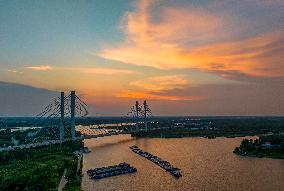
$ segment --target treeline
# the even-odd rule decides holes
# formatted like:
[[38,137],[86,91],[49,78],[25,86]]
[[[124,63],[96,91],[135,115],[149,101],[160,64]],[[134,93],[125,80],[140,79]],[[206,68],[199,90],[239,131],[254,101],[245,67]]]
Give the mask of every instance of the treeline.
[[83,145],[82,141],[68,141],[70,142],[65,142],[61,144],[52,145],[52,144],[48,146],[43,146],[34,148],[18,149],[20,148],[10,151],[4,151],[0,152],[0,163],[3,164],[8,164],[16,160],[22,160],[31,159],[31,158],[36,160],[37,159],[47,157],[53,155],[63,155],[68,156],[72,155],[73,157],[73,151],[82,149]]
[[[241,117],[240,118],[234,117],[230,118],[228,117],[220,118],[216,118],[206,118],[198,120],[198,121],[182,119],[182,120],[168,122],[164,121],[153,125],[163,127],[169,127],[173,125],[173,123],[179,123],[183,125],[181,127],[177,126],[171,129],[157,130],[149,132],[141,132],[134,135],[134,136],[149,137],[190,137],[195,136],[218,137],[222,136],[229,137],[252,136],[256,135],[260,135],[270,133],[279,133],[284,132],[284,117],[249,117],[245,118]],[[148,126],[149,130],[151,127],[151,123]]]
[[[29,129],[22,131],[12,131],[11,129],[7,129],[0,131],[0,147],[4,147],[13,146],[17,143],[18,144],[26,144],[30,143],[39,142],[46,140],[52,140],[59,139],[59,130],[58,126],[53,126],[49,127],[46,127],[42,129]],[[65,134],[64,133],[65,138],[71,138],[71,129],[67,126],[66,125],[64,130]],[[81,132],[76,131],[76,136],[81,136]]]
[[[193,122],[200,123],[207,123],[211,122],[215,127],[222,128],[242,129],[259,128],[279,128],[284,127],[284,117],[152,117],[147,120],[157,122],[161,125],[169,125],[173,123],[184,123],[185,125],[189,125]],[[24,118],[19,117],[17,118],[0,118],[0,128],[17,127],[47,126],[59,125],[60,118],[54,118],[46,120],[45,118],[37,119],[39,118],[28,117]],[[76,118],[76,125],[85,125],[108,124],[114,124],[125,123],[136,122],[136,119],[132,117],[86,117],[82,118]],[[68,117],[65,122],[67,126],[69,124]],[[139,121],[143,122],[145,120],[140,117]]]
[[261,136],[257,139],[254,140],[250,139],[243,139],[240,145],[240,146],[235,148],[234,153],[241,155],[252,156],[265,156],[275,158],[283,158],[284,160],[284,134],[272,134],[274,135]]
[[249,118],[239,118],[219,119],[215,119],[211,120],[214,126],[215,127],[220,128],[229,129],[248,130],[246,131],[257,129],[264,129],[268,131],[270,131],[276,129],[283,129],[284,127],[284,118],[282,117],[253,117]]
[[8,129],[0,131],[0,147],[7,146],[14,146],[14,144],[12,140],[13,139],[19,143],[17,144],[22,144],[26,142],[27,138],[27,134],[30,133],[37,131],[33,129],[32,129],[24,131],[17,131],[11,132],[11,129]]

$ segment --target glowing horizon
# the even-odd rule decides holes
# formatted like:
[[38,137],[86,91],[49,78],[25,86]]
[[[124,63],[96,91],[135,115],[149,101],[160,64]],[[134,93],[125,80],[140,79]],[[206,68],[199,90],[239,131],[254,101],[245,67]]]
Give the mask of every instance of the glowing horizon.
[[[0,81],[25,84],[57,91],[75,89],[91,106],[94,113],[117,114],[123,114],[133,100],[140,99],[148,99],[155,108],[156,114],[229,115],[250,115],[269,114],[284,115],[284,110],[284,59],[283,55],[284,45],[284,17],[283,13],[284,1],[280,0],[270,1],[257,0],[232,2],[222,1],[190,1],[182,0],[177,2],[165,0],[109,1],[95,1],[67,2],[55,1],[50,2],[29,0],[25,2],[1,1],[0,8],[1,27],[0,32],[1,40],[0,67]],[[112,108],[113,103],[117,105],[122,110]]]

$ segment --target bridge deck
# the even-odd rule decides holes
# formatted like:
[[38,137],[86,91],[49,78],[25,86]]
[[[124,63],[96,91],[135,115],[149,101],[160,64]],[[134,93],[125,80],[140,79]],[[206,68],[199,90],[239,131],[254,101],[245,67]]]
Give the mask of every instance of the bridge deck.
[[[116,135],[127,134],[131,134],[136,133],[143,132],[146,130],[142,129],[137,130],[139,131],[134,130],[130,131],[110,131],[106,129],[97,129],[98,131],[103,133],[93,134],[84,134],[80,137],[76,137],[75,141],[76,140],[91,139],[97,138],[111,136]],[[3,151],[11,151],[16,149],[33,148],[45,146],[48,146],[54,144],[59,144],[73,140],[70,137],[69,139],[59,140],[49,140],[41,142],[36,143],[24,144],[19,145],[15,146],[3,147],[0,148],[0,152]],[[148,132],[154,131],[157,130],[170,129],[173,127],[163,127],[161,128],[156,128],[148,129],[147,133]],[[79,130],[81,132],[82,132],[82,128],[81,131]]]

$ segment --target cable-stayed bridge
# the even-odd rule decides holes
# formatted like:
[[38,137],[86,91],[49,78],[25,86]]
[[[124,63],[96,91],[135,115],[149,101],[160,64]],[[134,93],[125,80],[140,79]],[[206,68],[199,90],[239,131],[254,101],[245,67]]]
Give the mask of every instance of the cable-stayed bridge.
[[132,106],[126,117],[129,119],[133,119],[134,122],[125,124],[115,128],[103,127],[97,125],[91,126],[80,126],[75,127],[75,120],[79,118],[85,118],[88,114],[87,104],[82,101],[75,93],[75,91],[72,91],[67,97],[62,91],[59,97],[55,98],[50,104],[45,107],[43,111],[36,115],[36,119],[32,125],[40,127],[36,132],[28,134],[26,140],[26,144],[24,144],[2,148],[0,148],[0,151],[5,150],[13,150],[19,148],[28,148],[46,146],[52,144],[58,144],[69,141],[98,138],[122,134],[136,134],[142,132],[150,133],[152,131],[172,128],[174,127],[168,127],[150,128],[148,127],[149,119],[153,116],[151,110],[148,105],[146,99],[141,106],[137,100],[134,106]]
[[32,122],[34,126],[42,126],[39,130],[33,134],[27,136],[28,142],[36,142],[46,140],[55,140],[59,139],[62,140],[70,138],[75,139],[76,135],[75,126],[75,117],[84,117],[88,115],[87,105],[75,94],[75,91],[71,91],[70,95],[64,96],[66,95],[62,91],[60,97],[55,98],[50,104],[45,107],[43,111],[36,115],[36,121]]

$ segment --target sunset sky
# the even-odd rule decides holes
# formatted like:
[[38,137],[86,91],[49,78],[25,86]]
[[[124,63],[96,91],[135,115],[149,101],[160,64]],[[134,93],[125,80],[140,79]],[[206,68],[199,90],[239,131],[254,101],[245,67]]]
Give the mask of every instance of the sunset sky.
[[124,115],[134,101],[147,99],[155,115],[284,115],[284,0],[215,0],[69,0],[52,0],[48,1],[38,0],[1,0],[0,5],[0,81],[18,83],[58,91],[75,90],[88,103],[92,115]]

